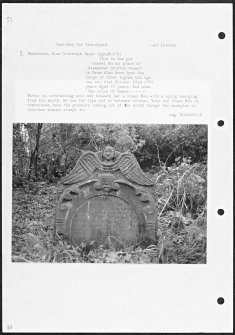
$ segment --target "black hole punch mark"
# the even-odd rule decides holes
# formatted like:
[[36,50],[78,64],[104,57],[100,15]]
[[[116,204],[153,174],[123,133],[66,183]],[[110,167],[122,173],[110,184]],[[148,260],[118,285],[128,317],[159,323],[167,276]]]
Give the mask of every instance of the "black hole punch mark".
[[222,216],[224,214],[224,210],[222,209],[218,209],[217,213]]
[[226,35],[225,34],[224,32],[220,32],[218,35],[218,36],[220,39],[224,39]]
[[222,127],[224,125],[224,121],[223,120],[219,120],[217,123],[219,127]]
[[224,304],[224,298],[223,297],[219,297],[217,300],[217,303],[220,305]]

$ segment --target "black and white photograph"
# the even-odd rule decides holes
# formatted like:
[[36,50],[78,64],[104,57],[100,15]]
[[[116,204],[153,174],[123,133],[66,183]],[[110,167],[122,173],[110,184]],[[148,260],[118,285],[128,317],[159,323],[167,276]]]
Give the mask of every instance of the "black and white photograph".
[[118,263],[206,264],[207,220],[207,125],[105,124],[59,124],[37,123],[15,123],[13,127],[13,195],[12,262]]

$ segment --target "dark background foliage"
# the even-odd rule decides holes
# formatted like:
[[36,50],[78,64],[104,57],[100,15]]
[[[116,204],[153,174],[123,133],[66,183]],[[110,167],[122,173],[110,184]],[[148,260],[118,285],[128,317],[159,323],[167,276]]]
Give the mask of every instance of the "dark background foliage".
[[190,159],[190,163],[206,163],[207,155],[207,125],[154,125],[88,124],[66,124],[18,123],[13,125],[13,187],[21,186],[29,181],[41,181],[54,182],[70,171],[83,151],[89,150],[92,151],[102,150],[106,145],[110,145],[114,146],[116,150],[132,152],[136,157],[144,171],[155,172],[160,170],[162,165],[171,166],[177,157]]

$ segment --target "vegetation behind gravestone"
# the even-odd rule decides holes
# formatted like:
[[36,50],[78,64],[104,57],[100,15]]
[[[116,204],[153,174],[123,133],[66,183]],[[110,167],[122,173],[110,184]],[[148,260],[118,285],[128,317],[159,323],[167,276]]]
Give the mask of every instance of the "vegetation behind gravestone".
[[[16,262],[89,262],[116,263],[175,263],[179,264],[206,263],[206,225],[207,167],[206,163],[207,151],[207,126],[187,125],[146,125],[97,125],[51,124],[14,124],[13,133],[13,196],[12,259]],[[77,159],[83,150],[100,150],[107,144],[111,144],[117,149],[122,151],[129,150],[134,153],[144,170],[155,174],[156,185],[158,194],[159,222],[157,234],[159,238],[159,244],[153,245],[146,248],[143,244],[127,248],[122,245],[111,236],[104,245],[97,247],[94,243],[71,246],[62,236],[57,236],[53,243],[53,235],[54,219],[56,200],[56,184],[58,180],[72,169]]]

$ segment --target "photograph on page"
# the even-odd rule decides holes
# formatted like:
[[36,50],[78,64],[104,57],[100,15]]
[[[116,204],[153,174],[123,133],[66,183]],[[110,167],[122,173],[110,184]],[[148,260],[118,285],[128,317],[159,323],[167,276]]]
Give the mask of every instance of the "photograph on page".
[[207,125],[153,124],[82,124],[14,123],[13,128],[13,185],[12,240],[12,261],[18,262],[113,263],[154,263],[177,264],[206,264],[207,164]]
[[3,155],[3,329],[7,332],[228,332],[232,330],[232,234],[233,230],[232,205],[232,4],[169,4],[157,3],[139,4],[51,3],[5,4],[3,6],[3,125],[2,129]]

